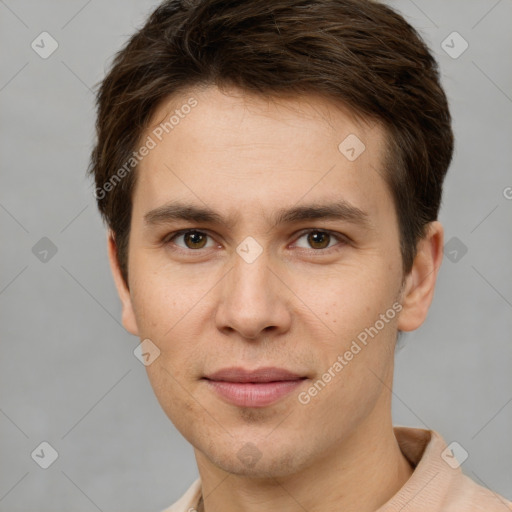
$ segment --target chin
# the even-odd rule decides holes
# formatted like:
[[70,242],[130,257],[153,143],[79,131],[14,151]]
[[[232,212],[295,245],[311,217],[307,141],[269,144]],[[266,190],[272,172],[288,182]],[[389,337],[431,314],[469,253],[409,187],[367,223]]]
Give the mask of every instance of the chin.
[[247,477],[267,479],[270,477],[285,477],[298,472],[303,467],[307,467],[308,463],[297,451],[293,446],[281,446],[283,452],[277,453],[275,443],[270,442],[261,448],[250,441],[245,442],[233,453],[233,444],[225,447],[226,452],[220,453],[216,449],[216,453],[206,453],[204,454],[214,465],[231,474]]

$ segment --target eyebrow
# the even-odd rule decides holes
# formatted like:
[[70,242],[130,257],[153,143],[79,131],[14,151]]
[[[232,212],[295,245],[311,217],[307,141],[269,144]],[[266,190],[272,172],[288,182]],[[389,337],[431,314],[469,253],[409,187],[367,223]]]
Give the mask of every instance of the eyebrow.
[[[272,228],[282,224],[290,224],[308,220],[338,220],[347,221],[368,229],[372,227],[369,215],[364,211],[344,200],[328,203],[315,203],[277,210],[271,217],[269,222]],[[196,223],[202,223],[219,224],[231,230],[236,224],[236,217],[225,218],[217,212],[207,207],[201,207],[176,201],[172,201],[152,210],[144,215],[144,222],[149,226],[168,223],[179,220],[190,221]]]

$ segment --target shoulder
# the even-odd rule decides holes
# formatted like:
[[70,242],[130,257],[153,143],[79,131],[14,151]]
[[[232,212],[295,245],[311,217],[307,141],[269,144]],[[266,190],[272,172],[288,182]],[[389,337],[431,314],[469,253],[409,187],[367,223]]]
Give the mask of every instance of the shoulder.
[[465,474],[461,474],[453,481],[449,491],[445,496],[443,509],[448,511],[463,510],[467,512],[501,512],[512,511],[512,502],[500,495],[483,486],[480,485]]

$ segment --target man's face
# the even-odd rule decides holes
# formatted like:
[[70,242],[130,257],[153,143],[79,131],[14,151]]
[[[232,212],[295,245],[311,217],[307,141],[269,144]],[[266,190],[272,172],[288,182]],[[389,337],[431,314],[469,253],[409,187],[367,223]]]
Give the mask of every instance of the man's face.
[[[212,87],[160,106],[147,133],[158,143],[140,163],[134,196],[129,249],[129,298],[124,304],[124,326],[143,340],[149,338],[161,353],[147,368],[149,379],[163,410],[198,453],[226,471],[249,475],[287,475],[326,456],[357,432],[368,432],[390,412],[388,388],[391,384],[402,276],[398,223],[390,193],[383,179],[384,137],[382,127],[364,125],[320,98],[311,97],[274,102],[233,91],[229,96]],[[204,378],[231,366],[250,371],[266,367],[286,369],[302,379],[282,384],[260,384],[251,391],[248,384],[223,384]],[[172,219],[161,207],[177,202],[196,208],[214,210],[225,222]],[[342,203],[339,217],[278,219],[278,215],[291,209]],[[160,142],[151,131],[193,96],[197,103]],[[172,238],[180,230],[192,231]]]

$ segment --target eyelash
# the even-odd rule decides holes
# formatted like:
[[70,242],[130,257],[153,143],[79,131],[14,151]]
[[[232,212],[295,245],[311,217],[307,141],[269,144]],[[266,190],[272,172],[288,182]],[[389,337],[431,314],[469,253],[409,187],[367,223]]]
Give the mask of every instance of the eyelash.
[[[311,228],[302,232],[300,232],[296,241],[308,234],[313,233],[319,233],[328,235],[336,239],[343,246],[349,244],[349,238],[341,233],[333,232],[328,230]],[[199,229],[187,229],[171,233],[165,236],[161,241],[166,246],[170,245],[174,239],[188,233],[199,233],[207,236],[213,238],[208,231],[204,231]],[[341,248],[334,246],[323,249],[302,249],[309,253],[331,253],[333,249],[338,251]],[[199,253],[205,249],[185,249],[174,244],[174,246],[172,250],[189,253]]]

